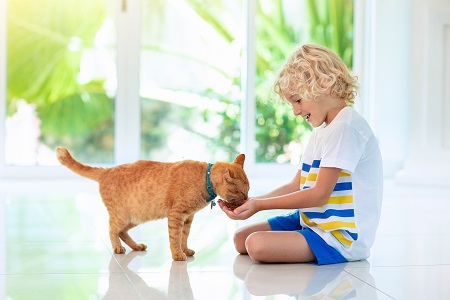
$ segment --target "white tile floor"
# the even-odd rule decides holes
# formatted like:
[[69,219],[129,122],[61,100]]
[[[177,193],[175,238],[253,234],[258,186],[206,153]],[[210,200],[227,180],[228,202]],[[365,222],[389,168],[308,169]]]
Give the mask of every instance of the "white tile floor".
[[151,222],[140,226],[132,231],[132,236],[148,245],[147,252],[128,252],[124,255],[112,255],[107,232],[107,215],[94,184],[76,181],[72,182],[0,182],[0,299],[182,299],[406,299],[450,299],[450,188],[399,186],[386,182],[383,212],[377,238],[370,258],[366,261],[317,267],[311,264],[257,264],[245,256],[239,256],[234,250],[231,239],[233,232],[244,223],[264,219],[277,212],[266,212],[240,223],[227,219],[218,208],[201,210],[195,217],[189,245],[198,252],[186,262],[172,262],[169,249],[165,220]]

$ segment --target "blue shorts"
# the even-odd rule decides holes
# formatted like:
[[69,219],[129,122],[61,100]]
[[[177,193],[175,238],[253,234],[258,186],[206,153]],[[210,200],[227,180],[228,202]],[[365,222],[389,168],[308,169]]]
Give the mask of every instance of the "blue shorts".
[[297,231],[303,235],[315,256],[318,264],[319,265],[331,264],[347,262],[347,261],[337,250],[326,243],[322,238],[309,228],[303,228],[300,224],[300,214],[299,209],[290,214],[271,218],[267,219],[273,231]]

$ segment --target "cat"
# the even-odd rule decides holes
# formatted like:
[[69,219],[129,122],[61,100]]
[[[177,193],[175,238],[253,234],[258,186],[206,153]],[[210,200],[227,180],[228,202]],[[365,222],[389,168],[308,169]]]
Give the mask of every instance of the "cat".
[[171,163],[145,160],[140,160],[134,163],[120,165],[110,168],[90,167],[75,160],[66,148],[56,147],[56,155],[60,163],[80,175],[99,182],[99,192],[109,214],[110,238],[114,253],[123,254],[125,250],[120,241],[121,240],[134,250],[139,251],[146,250],[147,245],[136,243],[128,233],[130,229],[142,223],[152,220],[168,218],[169,241],[173,260],[178,261],[184,261],[189,256],[193,256],[196,252],[188,248],[187,241],[194,215],[198,211],[203,208],[218,195],[226,202],[236,205],[241,205],[248,198],[249,181],[244,170],[245,155],[241,154],[237,156],[233,163],[223,162],[217,162],[213,165],[205,162],[186,160]]

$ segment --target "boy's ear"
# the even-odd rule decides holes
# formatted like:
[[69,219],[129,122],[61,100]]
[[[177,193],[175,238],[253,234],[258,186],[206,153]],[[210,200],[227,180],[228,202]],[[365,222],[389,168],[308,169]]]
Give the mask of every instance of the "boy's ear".
[[245,155],[246,154],[239,154],[234,161],[234,163],[239,164],[242,168],[244,167]]

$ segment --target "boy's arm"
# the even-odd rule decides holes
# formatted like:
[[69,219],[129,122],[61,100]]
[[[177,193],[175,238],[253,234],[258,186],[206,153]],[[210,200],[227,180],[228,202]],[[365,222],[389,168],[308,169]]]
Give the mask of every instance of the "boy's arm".
[[232,219],[239,220],[243,220],[248,218],[257,212],[262,210],[277,209],[294,209],[320,206],[324,205],[328,200],[336,184],[342,169],[335,168],[321,167],[319,170],[318,176],[314,186],[307,189],[299,190],[283,195],[264,198],[251,198],[241,206],[232,211],[227,208],[223,205],[221,205],[222,210]]
[[299,190],[289,193],[289,194],[265,198],[258,198],[258,202],[257,206],[258,210],[281,209],[292,209],[322,206],[327,202],[336,184],[342,169],[337,168],[321,167],[319,171],[315,185],[307,189]]

